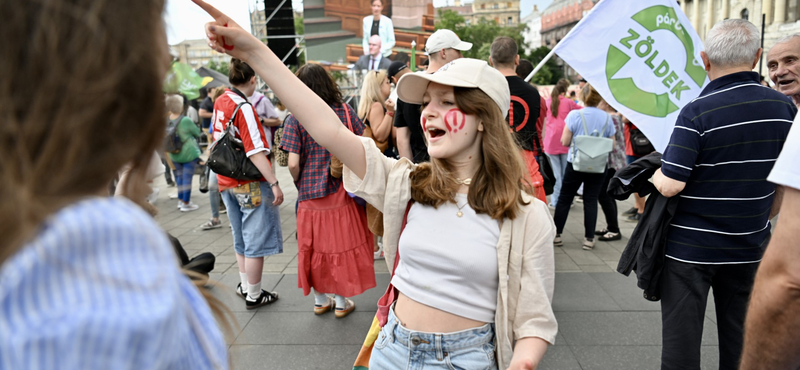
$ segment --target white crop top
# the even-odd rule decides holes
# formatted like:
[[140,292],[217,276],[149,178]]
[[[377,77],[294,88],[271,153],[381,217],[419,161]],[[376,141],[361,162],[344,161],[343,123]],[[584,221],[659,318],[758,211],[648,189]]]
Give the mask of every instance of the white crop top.
[[458,217],[459,208],[449,201],[437,208],[414,203],[409,211],[406,226],[400,237],[398,246],[400,258],[392,283],[400,291],[414,301],[466,318],[483,322],[494,322],[497,300],[498,282],[497,245],[500,233],[499,223],[486,214],[477,214],[468,204],[466,194],[457,194],[455,198],[463,215]]

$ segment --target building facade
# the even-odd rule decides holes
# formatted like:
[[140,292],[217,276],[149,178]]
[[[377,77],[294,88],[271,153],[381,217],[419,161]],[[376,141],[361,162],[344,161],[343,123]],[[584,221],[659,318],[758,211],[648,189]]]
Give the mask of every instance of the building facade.
[[170,46],[173,55],[177,57],[180,62],[188,64],[194,69],[201,67],[206,66],[213,61],[217,63],[226,62],[230,62],[230,56],[216,52],[209,47],[206,39],[196,39],[194,40],[185,40],[178,44]]
[[538,48],[543,45],[541,34],[542,19],[542,15],[537,5],[534,5],[532,12],[520,21],[528,26],[523,34],[524,40],[529,47],[523,53],[528,54],[534,49]]
[[764,16],[764,52],[762,56],[763,69],[761,73],[766,76],[766,57],[769,50],[779,38],[792,34],[800,33],[800,0],[683,0],[679,2],[683,11],[687,16],[703,41],[708,32],[715,23],[728,18],[738,18],[747,19],[761,29],[762,23],[762,13]]
[[478,22],[482,19],[493,20],[500,26],[516,26],[520,24],[520,0],[509,0],[505,1],[495,0],[474,0],[472,5],[473,11],[473,22]]
[[[555,0],[542,12],[541,21],[541,29],[540,34],[542,44],[550,48],[554,48],[558,42],[566,36],[569,32],[589,11],[600,0]],[[573,82],[577,81],[577,72],[555,55],[553,58],[559,66],[563,67],[564,76]]]
[[[466,25],[477,24],[483,19],[489,21],[494,21],[501,26],[516,26],[520,24],[520,0],[512,0],[508,1],[496,0],[474,0],[472,4],[465,4],[460,0],[455,0],[452,6],[441,7],[437,9],[442,11],[451,10],[457,13],[464,18]],[[436,16],[438,21],[438,10]]]

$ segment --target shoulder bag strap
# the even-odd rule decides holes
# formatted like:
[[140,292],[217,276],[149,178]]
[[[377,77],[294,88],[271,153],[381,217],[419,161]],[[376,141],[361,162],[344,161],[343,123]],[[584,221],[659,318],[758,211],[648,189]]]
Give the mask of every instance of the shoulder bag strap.
[[246,101],[243,102],[238,104],[226,125],[226,129],[232,125],[238,112],[243,105],[250,104]]
[[586,123],[585,117],[583,113],[583,109],[579,110],[579,113],[581,117],[582,123],[584,130],[584,135],[589,135],[589,132]]
[[346,117],[346,123],[350,131],[354,133],[354,130],[351,121],[351,117],[349,111],[350,111],[349,107],[346,103],[342,103],[342,107],[345,111]]

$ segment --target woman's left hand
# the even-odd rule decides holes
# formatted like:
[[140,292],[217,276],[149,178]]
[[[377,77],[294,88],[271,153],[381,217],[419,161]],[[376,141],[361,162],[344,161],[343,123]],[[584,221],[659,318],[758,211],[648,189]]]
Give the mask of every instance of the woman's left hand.
[[395,110],[395,103],[390,99],[386,99],[386,100],[384,103],[385,109],[386,107],[387,112],[394,112]]
[[531,360],[529,359],[522,359],[514,358],[511,363],[507,370],[532,370],[535,368],[534,367]]

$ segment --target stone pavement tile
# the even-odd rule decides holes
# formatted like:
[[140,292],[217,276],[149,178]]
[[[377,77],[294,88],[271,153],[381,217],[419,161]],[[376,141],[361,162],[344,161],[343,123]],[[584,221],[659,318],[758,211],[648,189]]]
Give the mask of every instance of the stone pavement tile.
[[296,254],[287,254],[285,251],[284,253],[271,256],[265,258],[265,263],[287,263],[296,258]]
[[565,253],[564,253],[562,248],[555,247],[555,249],[562,252],[554,255],[555,267],[555,272],[576,271],[580,271],[580,267]]
[[232,369],[248,370],[263,369],[298,370],[316,370],[351,369],[354,361],[361,347],[360,345],[342,345],[334,341],[327,344],[319,345],[236,345],[230,346],[230,354],[232,361]]
[[[311,345],[340,344],[348,344],[360,347],[372,322],[375,312],[359,311],[357,310],[344,318],[338,320],[331,312],[318,316],[310,312],[282,312],[259,310],[233,344],[306,344]],[[351,365],[355,358],[351,357]]]
[[540,370],[582,370],[582,369],[578,361],[574,355],[571,348],[567,346],[550,346],[537,369]]
[[580,346],[572,347],[572,351],[580,364],[583,370],[656,370],[660,369],[661,356],[661,346],[653,346],[631,345],[629,346]]
[[[232,333],[225,333],[225,340],[228,345],[232,344],[238,336],[243,330],[253,317],[255,314],[255,309],[250,311],[238,312],[232,312],[234,322],[227,322],[231,327]],[[223,326],[220,324],[220,329],[222,330]]]
[[282,271],[287,268],[285,263],[275,263],[277,264],[269,263],[264,263],[262,271],[265,273],[279,273],[284,272]]
[[580,268],[581,271],[587,273],[603,273],[611,272],[615,271],[613,270],[609,267],[607,265],[603,264],[604,265],[581,265]]
[[[286,274],[275,289],[281,294],[281,298],[276,304],[262,307],[261,311],[268,312],[301,312],[306,313],[313,318],[313,311],[314,299],[311,292],[308,296],[304,296],[301,288],[298,288],[298,280],[296,274]],[[376,287],[368,290],[360,295],[354,297],[350,297],[356,304],[356,312],[376,312],[378,301],[385,291],[390,279],[389,274],[376,274]]]
[[[633,310],[628,312],[556,312],[560,331],[570,346],[656,346],[661,345],[661,313],[649,311],[638,312]],[[706,319],[704,325],[702,345],[714,345],[718,344],[716,325]]]
[[[210,286],[210,292],[224,304],[233,312],[251,312],[254,310],[247,310],[243,299],[235,293],[235,289],[239,282],[238,268],[234,267],[232,272],[220,275],[214,273],[210,274],[210,278],[214,280],[214,284]],[[275,287],[283,277],[282,275],[268,274],[262,274],[262,289],[269,291],[275,291]],[[282,292],[278,291],[282,299]],[[280,298],[276,303],[280,303]]]
[[625,311],[660,311],[660,303],[646,300],[643,296],[642,289],[637,287],[637,279],[634,273],[627,277],[616,272],[608,273],[590,273],[589,276],[596,281],[603,290]]
[[661,345],[661,337],[660,312],[556,312],[560,331],[570,346],[620,346]]
[[597,241],[595,247],[591,252],[602,260],[605,261],[619,261],[621,254],[618,250],[614,249],[611,243]]
[[580,244],[566,244],[562,247],[566,254],[578,265],[605,265],[605,262],[594,254],[592,251],[583,250]]
[[[554,294],[553,301],[553,310],[557,312],[562,311],[617,311],[621,309],[608,294],[602,289],[598,283],[587,274],[583,273],[573,273],[565,272],[563,273],[556,273]],[[572,343],[567,337],[568,343]]]
[[[624,347],[614,346],[579,346],[572,349],[583,370],[623,370],[628,369],[635,370],[660,369],[661,359],[661,346],[628,346]],[[718,368],[718,346],[701,346],[701,361],[700,365],[702,369],[714,369]]]

